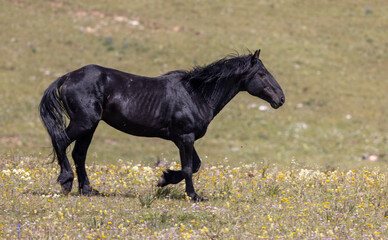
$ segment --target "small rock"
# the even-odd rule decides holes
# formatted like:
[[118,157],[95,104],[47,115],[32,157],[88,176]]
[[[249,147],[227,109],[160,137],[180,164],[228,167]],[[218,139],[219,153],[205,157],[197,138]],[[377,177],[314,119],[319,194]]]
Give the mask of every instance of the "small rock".
[[362,156],[362,160],[375,162],[376,161],[378,160],[380,156],[377,154],[366,154]]
[[140,22],[136,20],[129,20],[128,23],[133,26],[139,26],[140,24]]
[[251,103],[247,105],[248,110],[249,109],[252,109],[257,107],[257,104],[255,103]]
[[269,109],[269,107],[265,105],[261,105],[260,107],[259,105],[259,110],[262,111],[268,111]]

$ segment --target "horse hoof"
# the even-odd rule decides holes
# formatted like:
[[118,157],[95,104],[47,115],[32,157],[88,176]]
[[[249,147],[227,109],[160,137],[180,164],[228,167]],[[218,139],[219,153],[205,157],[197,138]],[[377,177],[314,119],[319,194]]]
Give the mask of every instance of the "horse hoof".
[[101,195],[101,193],[95,189],[91,187],[87,186],[85,186],[81,189],[80,190],[80,194],[86,196],[97,196]]
[[201,202],[208,201],[208,199],[206,199],[202,197],[201,197],[195,193],[196,194],[194,194],[191,196],[190,197],[192,201],[197,202]]
[[169,184],[166,179],[167,179],[169,171],[164,171],[162,176],[159,179],[157,185],[159,187],[163,187],[168,185]]
[[163,177],[165,176],[161,176],[158,181],[157,186],[159,187],[163,187],[167,185],[166,182],[165,178]]
[[98,196],[103,195],[97,190],[92,188],[92,189],[89,193],[89,195],[96,196]]
[[66,196],[70,194],[71,191],[72,190],[65,187],[62,186],[62,194]]

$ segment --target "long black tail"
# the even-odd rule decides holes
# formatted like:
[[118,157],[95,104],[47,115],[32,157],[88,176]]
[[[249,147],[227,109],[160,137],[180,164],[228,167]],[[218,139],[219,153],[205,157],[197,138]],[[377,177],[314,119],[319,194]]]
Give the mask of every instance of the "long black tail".
[[66,75],[59,78],[55,81],[45,90],[44,94],[40,103],[40,115],[44,125],[46,127],[47,131],[51,138],[53,147],[53,162],[57,157],[59,165],[62,165],[63,154],[65,154],[66,148],[70,143],[70,141],[65,131],[66,127],[66,118],[67,112],[63,105],[60,94],[60,88],[67,77]]

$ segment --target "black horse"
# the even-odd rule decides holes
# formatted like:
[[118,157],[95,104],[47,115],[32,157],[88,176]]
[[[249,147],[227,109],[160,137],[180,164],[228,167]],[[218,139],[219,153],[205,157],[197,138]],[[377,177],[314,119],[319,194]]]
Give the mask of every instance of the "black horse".
[[[161,187],[171,184],[175,184],[185,179],[187,195],[194,200],[201,200],[194,190],[192,175],[199,170],[201,162],[194,147],[195,140],[203,137],[210,122],[233,97],[240,91],[245,91],[270,103],[273,108],[277,108],[283,105],[285,99],[282,89],[265,67],[259,57],[260,49],[253,54],[224,58],[204,67],[196,67],[190,71],[173,71],[154,78],[140,76],[94,65],[88,65],[67,74],[59,78],[48,87],[44,94],[40,104],[40,114],[43,122],[51,138],[54,151],[61,169],[58,180],[65,194],[71,192],[74,175],[66,154],[67,147],[75,140],[75,145],[72,154],[75,163],[79,184],[79,194],[99,194],[90,185],[85,168],[85,161],[88,148],[99,121],[103,120],[113,127],[126,133],[138,136],[151,137],[157,137],[173,141],[179,149],[182,171],[169,170],[163,173],[158,183]],[[67,126],[66,117],[71,120]]]

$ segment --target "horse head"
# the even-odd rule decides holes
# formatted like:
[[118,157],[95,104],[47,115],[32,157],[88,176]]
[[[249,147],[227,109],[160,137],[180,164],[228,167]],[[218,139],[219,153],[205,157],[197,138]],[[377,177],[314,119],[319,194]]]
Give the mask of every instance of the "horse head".
[[251,63],[253,71],[250,77],[244,80],[243,85],[244,90],[248,91],[249,94],[256,96],[268,102],[272,107],[276,109],[283,105],[285,101],[285,97],[283,92],[279,84],[271,74],[265,67],[261,60],[259,58],[260,50],[257,50],[251,57]]

